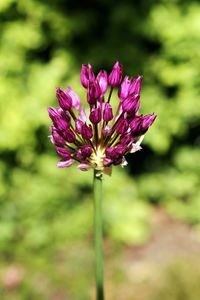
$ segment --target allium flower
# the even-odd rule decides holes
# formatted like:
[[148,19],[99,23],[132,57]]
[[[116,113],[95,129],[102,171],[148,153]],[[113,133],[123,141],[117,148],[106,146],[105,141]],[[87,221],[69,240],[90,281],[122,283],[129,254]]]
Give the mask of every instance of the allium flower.
[[[125,158],[126,154],[135,152],[141,149],[140,144],[145,134],[156,118],[156,115],[152,114],[143,115],[139,113],[140,105],[140,93],[142,81],[142,76],[137,76],[132,79],[126,76],[122,80],[122,66],[116,61],[110,74],[103,70],[95,77],[91,65],[82,65],[80,77],[82,86],[87,90],[87,101],[91,112],[87,118],[83,107],[80,106],[80,99],[70,86],[66,89],[56,88],[56,96],[59,104],[59,108],[50,107],[48,111],[53,124],[51,127],[51,142],[55,145],[56,151],[62,160],[56,165],[61,168],[71,166],[75,160],[78,162],[78,168],[83,171],[92,168],[107,174],[111,174],[111,169],[112,165],[119,165],[123,166],[127,165]],[[118,108],[114,112],[111,103],[111,97],[114,88],[118,88]]]

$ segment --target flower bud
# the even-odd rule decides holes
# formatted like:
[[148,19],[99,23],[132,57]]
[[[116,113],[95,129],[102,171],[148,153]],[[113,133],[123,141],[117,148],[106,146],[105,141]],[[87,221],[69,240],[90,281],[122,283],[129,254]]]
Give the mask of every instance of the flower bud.
[[51,139],[52,143],[58,146],[63,146],[65,144],[65,140],[63,138],[59,133],[57,129],[55,127],[51,127],[51,130],[52,134]]
[[92,151],[92,149],[90,145],[85,145],[79,149],[78,150],[76,156],[79,161],[85,161],[87,157],[89,157],[91,155]]
[[107,147],[105,153],[106,153],[106,157],[110,158],[114,160],[120,158],[118,157],[124,155],[127,149],[125,145],[117,145],[119,146],[111,147]]
[[64,130],[68,128],[69,128],[70,124],[68,119],[63,117],[55,108],[51,107],[49,107],[48,110],[49,115],[52,120],[53,123],[56,128],[60,131]]
[[140,106],[140,99],[138,94],[133,94],[135,95],[131,95],[122,102],[122,107],[123,111],[129,113],[134,114],[139,110]]
[[92,138],[93,134],[92,130],[92,126],[90,124],[89,126],[85,123],[84,125],[83,123],[81,130],[81,134],[83,138],[84,139],[88,139],[88,140]]
[[97,80],[96,80],[89,82],[89,83],[87,95],[87,100],[90,105],[91,105],[95,104],[97,100],[101,95],[101,90],[99,84]]
[[138,75],[138,76],[134,78],[131,82],[129,89],[129,95],[134,94],[140,94],[142,83],[142,81],[143,77]]
[[111,159],[113,164],[116,165],[120,164],[122,161],[123,157],[125,154],[127,150],[127,147],[124,145],[119,145],[115,147],[107,147],[105,153],[106,153],[106,157],[109,159]]
[[72,130],[68,128],[67,130],[66,128],[66,130],[62,132],[62,134],[65,140],[70,143],[74,143],[76,139],[76,135],[75,134]]
[[82,153],[85,158],[90,156],[92,152],[92,147],[89,145],[84,145],[82,148]]
[[126,118],[123,117],[118,120],[120,121],[118,121],[115,129],[118,134],[124,134],[128,129],[129,124]]
[[103,120],[106,122],[108,122],[113,119],[113,116],[112,107],[109,103],[105,103],[103,114]]
[[125,76],[125,77],[123,81],[120,86],[119,90],[118,95],[121,101],[122,101],[128,97],[129,93],[129,89],[131,82],[128,76]]
[[88,86],[89,81],[91,81],[95,80],[95,78],[94,74],[92,70],[92,66],[89,64],[83,64],[81,69],[80,78],[81,83],[83,86],[83,87],[87,88]]
[[120,143],[123,144],[127,145],[131,142],[133,138],[132,137],[131,132],[126,132],[125,134],[121,135],[120,139]]
[[131,121],[130,125],[131,131],[135,132],[133,131],[138,131],[138,128],[139,130],[142,122],[142,116],[135,116],[133,120]]
[[99,84],[101,91],[101,95],[104,95],[106,92],[108,84],[108,78],[107,73],[104,69],[103,71],[101,70],[97,76],[97,80]]
[[50,107],[49,106],[48,111],[49,116],[53,122],[58,118],[60,118],[60,114],[57,109],[53,108],[54,107]]
[[63,147],[56,147],[56,151],[59,156],[64,160],[69,160],[71,158],[71,154],[69,150]]
[[92,109],[91,110],[89,118],[92,123],[94,124],[98,124],[101,120],[101,110],[99,106],[98,108]]
[[108,82],[109,84],[112,88],[118,86],[120,84],[122,77],[122,67],[118,61],[114,64],[114,65],[112,70],[108,78]]
[[153,123],[157,116],[153,114],[149,114],[144,116],[143,115],[141,125],[141,129],[143,132],[144,134]]
[[80,107],[80,99],[73,89],[71,87],[67,87],[66,92],[71,97],[72,101],[72,105],[75,109],[79,109]]
[[72,99],[70,95],[65,91],[59,88],[57,88],[56,91],[56,96],[58,100],[60,107],[64,110],[70,110],[72,106]]

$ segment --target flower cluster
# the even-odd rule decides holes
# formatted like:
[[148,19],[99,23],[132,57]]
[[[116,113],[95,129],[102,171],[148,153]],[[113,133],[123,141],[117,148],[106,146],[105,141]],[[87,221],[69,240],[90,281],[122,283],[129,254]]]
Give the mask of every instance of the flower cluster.
[[[92,168],[110,175],[112,165],[118,165],[125,166],[127,163],[125,159],[125,154],[135,152],[141,149],[140,144],[146,132],[157,116],[153,114],[143,115],[139,114],[140,104],[140,93],[142,81],[142,77],[137,75],[134,79],[126,76],[122,79],[122,67],[119,62],[116,62],[109,76],[105,70],[101,70],[95,78],[91,64],[82,65],[80,76],[81,83],[87,92],[87,101],[89,105],[90,111],[88,119],[83,107],[80,104],[80,99],[70,86],[65,89],[56,88],[56,96],[59,104],[59,108],[50,107],[48,110],[49,115],[53,123],[51,127],[51,141],[55,146],[57,153],[62,160],[56,165],[61,168],[71,166],[74,161],[79,162],[78,169],[85,171]],[[118,88],[118,107],[114,113],[110,102],[114,88]]]

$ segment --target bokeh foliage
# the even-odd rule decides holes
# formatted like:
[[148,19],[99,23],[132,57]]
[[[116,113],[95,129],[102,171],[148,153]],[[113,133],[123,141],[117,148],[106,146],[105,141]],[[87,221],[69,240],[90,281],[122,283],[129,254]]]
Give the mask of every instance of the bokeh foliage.
[[92,231],[91,172],[81,173],[74,167],[60,171],[55,168],[57,157],[47,137],[49,123],[46,108],[50,105],[55,105],[55,86],[71,85],[85,102],[85,92],[79,85],[79,72],[81,63],[92,63],[96,71],[103,67],[110,70],[115,60],[119,59],[124,66],[124,72],[130,75],[144,74],[142,96],[142,112],[149,113],[154,112],[159,116],[145,138],[143,151],[128,157],[129,165],[126,170],[116,168],[112,177],[105,179],[105,197],[104,201],[105,223],[105,235],[114,240],[128,244],[142,243],[148,239],[150,232],[149,222],[151,214],[152,205],[161,205],[171,214],[194,225],[198,230],[200,223],[200,179],[199,139],[200,119],[200,53],[199,49],[200,35],[200,6],[198,1],[159,0],[139,1],[110,1],[18,0],[0,0],[0,103],[1,119],[0,142],[0,208],[0,248],[3,266],[5,258],[10,261],[19,260],[28,253],[33,261],[52,253],[78,239],[88,238]]

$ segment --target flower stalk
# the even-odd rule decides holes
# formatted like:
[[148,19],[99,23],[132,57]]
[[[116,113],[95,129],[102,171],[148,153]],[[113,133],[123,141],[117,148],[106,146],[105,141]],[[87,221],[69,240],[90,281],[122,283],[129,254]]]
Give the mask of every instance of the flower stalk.
[[97,170],[94,170],[93,186],[94,200],[94,221],[95,243],[95,256],[96,262],[95,260],[96,267],[95,271],[96,275],[96,300],[104,300],[104,289],[103,282],[104,284],[103,267],[103,229],[102,208],[102,176],[104,175],[100,174]]

